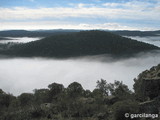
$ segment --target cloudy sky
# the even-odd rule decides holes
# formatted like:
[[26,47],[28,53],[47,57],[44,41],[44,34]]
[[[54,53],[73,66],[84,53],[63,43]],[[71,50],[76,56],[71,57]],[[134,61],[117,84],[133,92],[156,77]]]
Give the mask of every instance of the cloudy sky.
[[34,29],[98,29],[121,30],[156,30],[160,29],[160,0],[0,0],[0,30],[13,29],[25,29],[29,30]]

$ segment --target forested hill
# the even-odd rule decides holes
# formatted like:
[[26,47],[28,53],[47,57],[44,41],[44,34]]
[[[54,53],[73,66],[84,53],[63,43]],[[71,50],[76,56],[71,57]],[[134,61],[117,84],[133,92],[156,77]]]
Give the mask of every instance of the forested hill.
[[159,49],[158,47],[131,39],[122,37],[108,32],[102,31],[82,31],[82,32],[63,34],[65,35],[55,35],[45,38],[41,40],[30,42],[31,43],[21,44],[15,45],[6,50],[1,52],[0,54],[4,54],[16,56],[24,56],[29,57],[33,56],[50,57],[60,57],[58,58],[73,57],[79,56],[94,55],[106,54],[117,55],[131,55],[139,52],[151,50]]

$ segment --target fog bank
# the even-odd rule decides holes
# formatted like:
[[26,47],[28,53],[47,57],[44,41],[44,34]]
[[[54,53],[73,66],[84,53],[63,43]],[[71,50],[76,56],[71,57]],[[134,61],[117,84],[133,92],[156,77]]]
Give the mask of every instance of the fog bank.
[[36,58],[20,58],[4,59],[0,59],[0,88],[7,92],[13,93],[14,95],[18,95],[22,93],[23,92],[31,92],[35,89],[40,88],[47,88],[48,85],[54,82],[60,83],[64,85],[66,87],[71,83],[75,81],[81,83],[84,88],[87,89],[93,90],[96,86],[96,81],[102,78],[106,80],[108,81],[106,82],[112,82],[115,80],[123,81],[124,83],[128,85],[131,90],[134,82],[133,81],[133,79],[140,73],[145,70],[150,68],[151,67],[160,63],[160,52],[156,52],[158,53],[148,53],[142,54],[142,53],[133,58],[123,59],[115,61],[107,61],[107,57],[100,56],[75,59],[61,60],[52,59]]
[[155,45],[156,46],[160,47],[160,36],[149,36],[145,37],[133,36],[124,36],[126,37],[137,40],[143,42]]
[[4,39],[0,40],[0,44],[1,43],[5,44],[10,42],[17,43],[26,43],[39,40],[43,38],[41,37],[3,37],[11,40],[2,40]]

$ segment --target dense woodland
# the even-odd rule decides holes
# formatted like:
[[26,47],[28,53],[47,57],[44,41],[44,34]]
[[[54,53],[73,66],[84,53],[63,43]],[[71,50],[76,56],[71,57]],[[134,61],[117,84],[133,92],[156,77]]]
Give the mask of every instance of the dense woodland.
[[[10,93],[6,93],[0,89],[0,120],[129,120],[132,118],[125,118],[124,115],[126,113],[147,113],[147,112],[151,113],[158,114],[158,107],[160,100],[159,94],[158,94],[149,100],[141,99],[142,92],[136,92],[144,86],[141,84],[142,76],[146,76],[146,71],[147,71],[147,76],[153,72],[155,76],[160,74],[160,63],[158,66],[154,67],[141,73],[135,81],[134,88],[135,93],[128,89],[127,85],[123,84],[123,82],[117,81],[113,83],[107,83],[107,80],[102,79],[97,81],[97,87],[92,91],[83,89],[80,83],[76,82],[71,83],[66,89],[62,84],[54,83],[48,85],[48,88],[39,89],[35,89],[33,93],[23,93],[18,96],[14,96]],[[152,118],[145,119],[135,118],[134,120],[151,120]],[[144,94],[144,98],[151,97],[147,94]],[[154,93],[150,87],[150,93]],[[151,103],[152,101],[152,106],[147,103]],[[149,105],[149,109],[145,108]],[[153,119],[158,120],[158,118]],[[160,86],[155,87],[159,88]],[[152,77],[154,76],[149,76]]]
[[79,56],[96,55],[107,54],[115,56],[119,56],[132,55],[137,53],[151,50],[155,50],[159,49],[159,48],[153,45],[141,42],[127,38],[108,32],[102,31],[80,31],[82,32],[71,33],[60,35],[55,35],[48,37],[45,38],[41,40],[35,41],[29,43],[23,44],[9,45],[11,46],[6,49],[0,50],[0,54],[13,56],[17,56],[32,57],[32,56],[37,57],[53,57],[60,58],[75,57]]

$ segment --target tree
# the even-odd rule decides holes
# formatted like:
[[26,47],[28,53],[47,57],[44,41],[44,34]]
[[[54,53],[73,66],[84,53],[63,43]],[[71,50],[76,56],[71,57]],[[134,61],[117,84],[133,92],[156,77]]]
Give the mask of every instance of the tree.
[[106,80],[102,79],[99,81],[98,79],[96,88],[99,89],[104,96],[108,96],[109,92],[109,90],[108,85]]
[[[103,96],[113,95],[115,96],[124,99],[122,98],[130,97],[128,96],[132,93],[129,89],[127,85],[123,84],[123,82],[117,81],[115,79],[114,83],[107,83],[106,80],[102,79],[101,80],[100,82],[98,79],[96,88],[101,92]],[[94,92],[95,94],[95,91]]]
[[5,93],[1,88],[0,91],[0,95],[5,94]]
[[0,90],[0,108],[5,107],[7,107],[8,108],[11,103],[15,98],[12,94],[6,94],[1,88]]
[[67,88],[67,93],[68,93],[70,97],[75,98],[79,96],[83,96],[82,95],[84,91],[84,90],[80,83],[76,82],[74,82],[70,84]]
[[19,102],[20,100],[20,105],[23,107],[29,106],[33,103],[34,97],[34,95],[30,93],[23,93],[19,96],[18,97]]
[[123,84],[122,80],[120,83],[120,81],[116,81],[115,79],[114,83],[110,83],[108,86],[111,96],[112,95],[116,96],[120,98],[126,98],[127,97],[132,93],[129,89],[127,85]]
[[49,98],[49,89],[35,89],[34,92],[35,101],[39,104],[48,102]]
[[85,90],[84,93],[84,97],[91,97],[91,93],[93,93],[89,90]]
[[57,100],[59,94],[63,92],[64,90],[64,86],[61,84],[55,83],[51,83],[53,84],[48,85],[49,91],[49,99],[50,103],[53,99],[56,100]]

